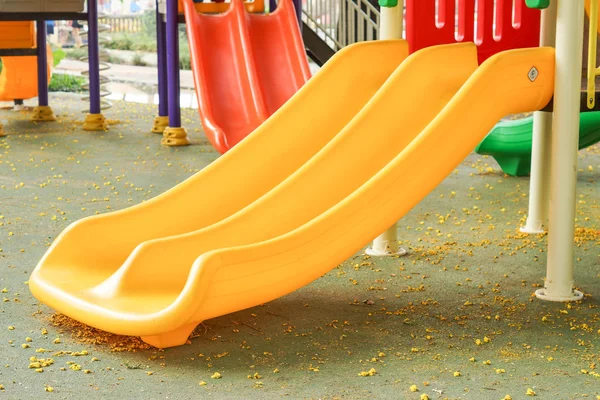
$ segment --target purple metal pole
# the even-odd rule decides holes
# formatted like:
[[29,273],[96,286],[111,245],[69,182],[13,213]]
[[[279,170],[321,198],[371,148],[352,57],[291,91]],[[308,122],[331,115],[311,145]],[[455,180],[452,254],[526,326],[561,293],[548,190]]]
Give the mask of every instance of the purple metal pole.
[[167,0],[166,44],[167,50],[168,105],[169,127],[172,128],[181,127],[180,100],[180,82],[179,59],[178,24],[178,0]]
[[48,84],[47,61],[46,36],[46,21],[42,20],[36,21],[37,27],[37,63],[38,85],[38,106],[48,106]]
[[166,53],[167,55],[166,40],[166,27],[162,15],[159,11],[158,0],[156,2],[156,13],[157,35],[157,56],[158,78],[159,110],[159,116],[168,116],[168,90],[167,67],[167,60]]
[[299,24],[300,30],[302,30],[302,0],[293,0],[294,5],[298,22]]
[[90,109],[90,114],[101,114],[101,109],[100,87],[99,54],[98,29],[98,7],[97,0],[88,0],[88,41],[89,85]]
[[275,11],[277,7],[277,3],[276,0],[269,0],[269,12],[271,13]]

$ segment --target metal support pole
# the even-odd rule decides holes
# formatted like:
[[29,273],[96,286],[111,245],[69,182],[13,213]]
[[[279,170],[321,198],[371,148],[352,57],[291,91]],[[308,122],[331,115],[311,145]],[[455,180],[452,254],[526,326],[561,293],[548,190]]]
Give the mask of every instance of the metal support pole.
[[558,0],[556,42],[555,84],[553,130],[552,135],[551,175],[552,179],[550,191],[549,226],[547,261],[547,271],[544,289],[536,290],[536,296],[541,299],[553,301],[571,301],[581,299],[583,294],[573,289],[574,277],[574,223],[576,207],[576,191],[579,120],[584,20],[584,0]]
[[179,58],[178,15],[178,4],[177,0],[167,0],[166,44],[167,58],[168,100],[169,127],[181,127],[180,100],[180,81]]
[[169,125],[168,112],[168,88],[167,65],[166,27],[163,17],[159,10],[159,0],[156,0],[156,24],[157,46],[158,95],[159,96],[158,115],[154,120],[153,126],[151,132],[156,133],[163,134],[164,130]]
[[49,103],[48,98],[48,75],[47,71],[48,67],[47,64],[46,31],[46,23],[43,19],[36,22],[37,28],[37,35],[36,40],[37,50],[37,64],[38,86],[38,106],[48,106]]
[[88,46],[89,80],[90,114],[101,114],[100,82],[100,69],[98,33],[98,16],[97,1],[93,0],[88,0]]
[[88,18],[88,30],[87,35],[88,41],[88,45],[89,85],[89,99],[90,105],[89,112],[86,116],[83,129],[87,131],[104,131],[108,129],[107,121],[102,113],[101,106],[100,71],[99,39],[98,22],[98,5],[96,0],[88,0],[87,4]]
[[[521,232],[536,234],[544,232],[544,227],[547,223],[549,202],[552,128],[552,112],[534,112],[533,121],[532,152],[528,217],[525,226],[521,228]],[[550,46],[555,47],[556,39],[557,1],[552,1],[550,6],[542,11],[541,17],[540,46]]]
[[56,119],[50,106],[49,108],[48,91],[48,62],[46,40],[46,24],[45,20],[38,20],[36,23],[36,46],[38,90],[38,106],[34,108],[32,119],[34,121],[55,121]]
[[169,146],[175,146],[188,145],[189,141],[187,137],[187,133],[181,125],[180,94],[179,46],[178,23],[178,0],[167,0],[166,15],[167,13],[166,32],[167,78],[168,86],[168,110],[169,126],[164,130],[161,144]]
[[166,27],[162,15],[158,10],[158,0],[157,3],[157,9],[156,14],[157,22],[157,60],[158,74],[159,110],[159,116],[168,116],[168,88],[167,65],[167,60],[166,53],[167,55],[166,40]]
[[[400,0],[396,6],[392,7],[387,7],[380,3],[381,7],[380,32],[380,40],[402,39],[403,25],[403,13],[404,1]],[[396,223],[376,238],[373,242],[371,247],[367,248],[366,253],[371,256],[378,256],[403,255],[408,254],[406,250],[399,247],[397,230],[399,230]]]

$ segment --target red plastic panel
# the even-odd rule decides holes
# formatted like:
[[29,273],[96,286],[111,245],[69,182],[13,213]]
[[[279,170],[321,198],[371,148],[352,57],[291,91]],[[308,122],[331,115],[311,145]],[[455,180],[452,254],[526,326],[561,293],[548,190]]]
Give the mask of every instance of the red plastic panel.
[[527,8],[524,0],[406,0],[406,35],[411,52],[433,45],[446,44],[458,42],[473,41],[478,45],[479,62],[481,63],[494,54],[509,49],[539,46],[540,10]]

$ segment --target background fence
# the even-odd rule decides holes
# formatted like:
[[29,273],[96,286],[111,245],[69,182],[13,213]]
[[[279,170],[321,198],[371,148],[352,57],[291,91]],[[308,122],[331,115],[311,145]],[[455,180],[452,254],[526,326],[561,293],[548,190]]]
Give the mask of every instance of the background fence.
[[134,33],[141,32],[143,28],[143,21],[142,16],[138,14],[134,15],[128,15],[127,14],[123,15],[107,16],[100,19],[99,20],[100,23],[110,25],[110,32],[119,33]]

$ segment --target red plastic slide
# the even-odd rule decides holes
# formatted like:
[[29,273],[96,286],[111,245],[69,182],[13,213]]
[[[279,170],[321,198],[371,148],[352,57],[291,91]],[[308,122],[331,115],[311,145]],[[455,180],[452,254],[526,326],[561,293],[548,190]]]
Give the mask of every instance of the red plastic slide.
[[311,76],[292,0],[281,0],[276,11],[269,15],[250,14],[245,11],[241,0],[232,0],[229,10],[222,14],[213,15],[197,14],[192,0],[185,0],[184,5],[192,66],[201,118],[205,134],[217,150],[224,153],[244,138],[263,122],[294,94]]

